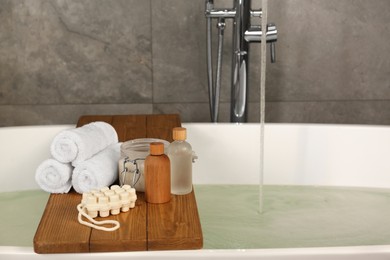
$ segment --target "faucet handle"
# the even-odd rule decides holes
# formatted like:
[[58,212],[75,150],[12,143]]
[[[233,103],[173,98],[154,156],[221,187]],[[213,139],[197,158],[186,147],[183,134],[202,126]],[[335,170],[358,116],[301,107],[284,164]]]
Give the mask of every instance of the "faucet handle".
[[277,40],[277,31],[276,26],[274,23],[270,23],[268,24],[267,25],[267,33],[266,31],[267,36],[267,40],[270,44],[270,53],[271,63],[275,63],[276,61],[276,47],[275,43]]
[[[276,48],[275,43],[277,40],[277,29],[275,24],[273,23],[269,23],[267,24],[266,33],[266,42],[270,44],[271,60],[273,64],[276,60]],[[251,42],[261,42],[262,38],[263,32],[260,25],[251,25],[245,33],[245,40],[250,43]]]

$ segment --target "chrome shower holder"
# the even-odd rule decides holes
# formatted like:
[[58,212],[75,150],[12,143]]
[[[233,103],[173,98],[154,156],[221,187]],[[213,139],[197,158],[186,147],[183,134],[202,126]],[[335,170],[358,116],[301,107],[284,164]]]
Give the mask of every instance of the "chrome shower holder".
[[[234,0],[234,7],[231,9],[218,9],[214,8],[214,0],[206,0],[205,15],[207,19],[207,62],[208,82],[210,113],[212,122],[218,122],[219,102],[221,82],[222,55],[225,24],[225,19],[233,19],[233,38],[232,61],[231,90],[231,101],[230,118],[231,122],[247,122],[248,98],[248,69],[249,43],[256,42],[261,42],[263,33],[260,25],[251,25],[250,18],[255,17],[262,18],[262,10],[250,10],[251,0]],[[218,31],[218,41],[217,62],[215,83],[214,81],[212,61],[212,49],[211,45],[212,19],[218,19],[217,25]],[[266,41],[270,44],[271,58],[271,62],[276,62],[275,47],[275,43],[277,40],[277,30],[274,23],[268,23],[266,30]]]

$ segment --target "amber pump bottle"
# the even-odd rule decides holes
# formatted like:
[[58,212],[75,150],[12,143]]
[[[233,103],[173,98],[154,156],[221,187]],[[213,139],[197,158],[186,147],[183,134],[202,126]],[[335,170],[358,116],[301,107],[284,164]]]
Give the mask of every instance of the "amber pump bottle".
[[170,161],[167,155],[164,154],[164,144],[160,142],[154,142],[150,144],[150,154],[146,157],[144,165],[145,183],[145,195],[147,203],[165,203],[170,201],[171,197],[171,188],[170,165]]

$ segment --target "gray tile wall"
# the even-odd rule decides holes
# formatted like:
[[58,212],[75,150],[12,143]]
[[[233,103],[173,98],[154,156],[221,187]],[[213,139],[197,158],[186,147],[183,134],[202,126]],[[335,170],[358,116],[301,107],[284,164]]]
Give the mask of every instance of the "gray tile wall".
[[[209,116],[206,71],[204,0],[28,0],[0,0],[0,126],[75,123],[82,114],[125,114],[180,113],[184,122],[208,122]],[[266,122],[390,124],[390,0],[269,0],[269,19],[278,25],[277,63],[267,65]],[[251,44],[251,61],[249,120],[253,123],[259,121],[259,72],[260,50],[258,44]],[[220,115],[220,121],[229,121],[231,21],[228,21],[226,33]],[[232,0],[215,0],[216,4],[222,7],[232,7]],[[253,0],[253,8],[259,7],[261,0]]]

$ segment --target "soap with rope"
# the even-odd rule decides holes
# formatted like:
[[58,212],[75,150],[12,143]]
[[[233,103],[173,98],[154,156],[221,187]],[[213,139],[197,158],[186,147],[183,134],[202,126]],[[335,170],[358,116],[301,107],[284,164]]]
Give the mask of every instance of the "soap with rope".
[[[120,223],[115,220],[107,220],[101,221],[93,220],[98,216],[103,217],[107,217],[110,215],[117,215],[121,212],[126,212],[135,207],[135,203],[137,198],[135,189],[128,185],[124,185],[121,187],[117,185],[112,185],[111,188],[107,187],[104,187],[99,190],[93,190],[83,193],[81,203],[77,205],[78,215],[78,220],[80,224],[103,231],[114,231],[120,228]],[[84,216],[88,221],[83,220]],[[109,227],[103,225],[105,225],[112,225]]]
[[121,187],[117,185],[112,185],[111,188],[107,187],[102,188],[99,190],[92,190],[89,192],[83,193],[82,198],[81,205],[85,208],[88,215],[93,218],[97,217],[98,215],[101,217],[106,217],[110,215],[116,215],[121,212],[127,212],[130,208],[134,208],[137,197],[135,189],[130,187],[130,185],[124,185]]

